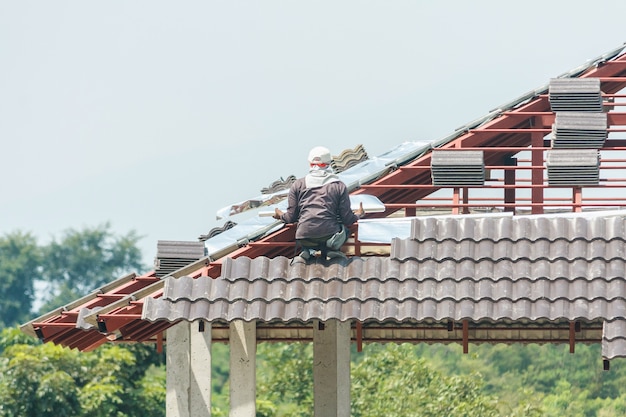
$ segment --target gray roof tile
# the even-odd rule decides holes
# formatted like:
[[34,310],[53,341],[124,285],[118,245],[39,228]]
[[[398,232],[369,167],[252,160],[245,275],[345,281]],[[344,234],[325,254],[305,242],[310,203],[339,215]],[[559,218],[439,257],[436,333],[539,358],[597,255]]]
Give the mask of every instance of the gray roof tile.
[[571,215],[537,216],[494,216],[477,217],[471,216],[418,218],[413,221],[410,238],[419,241],[431,240],[440,241],[452,240],[458,242],[465,240],[485,240],[498,241],[502,240],[519,241],[528,240],[532,241],[545,240],[552,242],[556,240],[565,240],[569,241],[602,239],[607,240],[625,237],[625,215],[610,215],[605,217],[598,215],[582,216],[584,215]]
[[525,218],[520,217],[419,219],[414,222],[411,238],[394,240],[391,257],[357,257],[327,262],[295,263],[284,257],[268,257],[225,259],[220,278],[199,277],[166,278],[163,296],[158,299],[146,298],[142,317],[147,320],[204,320],[219,322],[237,319],[288,323],[335,319],[374,323],[439,322],[468,320],[473,323],[510,321],[523,322],[555,322],[582,321],[588,323],[605,323],[602,339],[603,355],[607,358],[626,355],[626,266],[624,260],[623,217]]
[[356,165],[361,162],[365,161],[369,159],[369,157],[362,144],[358,144],[354,149],[346,149],[342,151],[339,155],[334,155],[331,162],[331,165],[335,173],[340,173]]

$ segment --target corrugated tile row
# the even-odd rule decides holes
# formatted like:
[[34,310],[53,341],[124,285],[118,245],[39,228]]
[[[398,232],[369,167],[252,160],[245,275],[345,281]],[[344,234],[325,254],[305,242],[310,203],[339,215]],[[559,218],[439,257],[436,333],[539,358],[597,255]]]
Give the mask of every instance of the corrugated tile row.
[[425,323],[468,320],[474,323],[512,321],[526,323],[576,321],[604,323],[602,342],[604,358],[626,357],[626,265],[624,259],[623,216],[577,216],[573,217],[550,217],[419,218],[413,221],[411,238],[394,240],[391,257],[355,257],[345,260],[296,262],[284,257],[268,257],[225,259],[220,278],[166,278],[163,296],[157,299],[146,298],[141,318],[151,321],[204,320],[221,322],[239,319],[264,322],[301,323],[331,319],[386,323],[418,322]]
[[[322,277],[310,272],[296,276],[286,270],[272,267],[281,264],[288,269],[297,270],[287,258],[279,257],[265,263],[266,258],[261,257],[250,260],[242,258],[225,262],[226,271],[223,277],[215,280],[207,277],[194,279],[188,277],[166,279],[162,300],[169,302],[185,301],[190,303],[205,302],[223,305],[213,313],[224,314],[228,305],[248,305],[248,315],[253,310],[261,315],[255,318],[264,321],[279,319],[283,321],[337,318],[343,320],[351,319],[366,320],[403,320],[411,318],[452,319],[539,319],[612,319],[626,316],[626,288],[623,276],[611,279],[603,278],[570,280],[562,276],[512,279],[508,276],[483,278],[477,278],[478,274],[471,274],[461,279],[453,275],[443,278],[437,270],[432,270],[440,276],[429,275],[416,260],[401,261],[387,258],[383,262],[390,265],[381,272],[394,271],[392,275],[385,273],[377,277],[364,278],[350,274],[350,267],[325,269],[328,274]],[[237,271],[248,270],[248,276],[238,273],[235,277],[229,274],[230,265]],[[354,258],[346,264],[369,262],[370,258]],[[303,268],[319,271],[318,264],[309,264]],[[207,319],[226,319],[226,316],[214,316],[212,312]],[[270,270],[283,272],[276,275],[268,274]],[[239,263],[246,264],[245,268],[237,267]],[[264,273],[258,273],[264,265]]]
[[[518,301],[522,300],[533,301],[545,300],[552,302],[563,299],[573,302],[578,301],[592,301],[596,299],[613,300],[626,299],[626,288],[623,277],[608,279],[601,277],[590,279],[583,277],[572,279],[565,277],[511,278],[507,276],[500,276],[483,278],[468,276],[461,278],[450,276],[445,277],[429,275],[420,268],[418,274],[407,274],[400,277],[386,277],[363,279],[357,277],[349,278],[339,276],[319,278],[249,277],[243,277],[233,280],[221,278],[217,280],[205,282],[204,278],[180,278],[174,281],[166,280],[163,297],[172,300],[182,300],[197,301],[203,299],[212,300],[246,300],[250,301],[261,300],[268,302],[280,300],[292,301],[329,300],[337,299],[342,301],[359,300],[363,302],[373,300],[384,302],[389,300],[404,301],[421,301],[429,299],[440,301],[450,299],[458,301],[468,299],[476,301],[489,300],[494,301],[505,300]],[[419,268],[405,268],[406,273]],[[415,267],[416,261],[406,261]]]
[[365,149],[362,144],[358,144],[354,149],[346,149],[342,151],[339,155],[334,155],[332,158],[331,165],[335,173],[339,173],[344,171],[356,165],[369,159],[369,157]]
[[[474,322],[510,320],[518,321],[611,320],[616,324],[626,315],[626,286],[623,276],[610,279],[599,277],[589,280],[583,277],[573,280],[562,277],[516,278],[498,277],[481,279],[470,276],[459,280],[454,274],[446,279],[429,275],[416,259],[403,261],[386,258],[353,258],[348,261],[335,261],[328,264],[291,264],[289,259],[280,257],[272,259],[260,257],[255,259],[241,258],[224,262],[224,276],[217,279],[207,278],[166,278],[163,298],[158,299],[146,298],[142,318],[150,321],[163,320],[171,321],[204,319],[208,321],[255,320],[263,322],[306,322],[332,319],[383,322],[470,320]],[[617,335],[603,335],[602,344],[606,346],[605,359],[626,355],[626,344],[624,351],[620,347],[624,338],[617,328]],[[364,278],[379,271],[383,274]]]
[[296,178],[294,175],[290,175],[285,179],[281,178],[275,181],[268,186],[261,189],[261,194],[271,194],[275,193],[279,191],[288,190],[291,186],[296,180]]
[[230,229],[237,225],[238,224],[234,222],[229,220],[225,222],[223,226],[219,227],[215,227],[210,230],[207,234],[200,235],[198,238],[199,241],[203,242],[224,232],[225,231]]
[[555,241],[564,239],[570,241],[584,240],[589,241],[603,239],[608,241],[614,239],[624,239],[625,233],[626,212],[623,214],[615,213],[605,216],[591,214],[587,215],[553,216],[490,216],[478,217],[470,216],[448,217],[427,217],[413,219],[410,237],[415,240],[422,241],[430,239],[441,241],[450,239],[458,242],[464,240],[469,239],[477,241],[488,240],[496,241],[505,240],[515,241],[526,240],[534,241],[541,240]]
[[354,320],[364,322],[376,321],[397,323],[416,318],[426,318],[439,321],[448,320],[466,320],[476,321],[509,319],[514,320],[537,320],[541,319],[556,320],[562,319],[573,320],[585,319],[590,316],[594,319],[607,316],[615,318],[626,313],[626,303],[622,300],[609,301],[598,299],[590,302],[584,301],[571,302],[564,299],[554,301],[544,300],[531,301],[491,300],[474,301],[470,299],[462,300],[447,299],[439,301],[430,299],[419,301],[413,299],[402,302],[394,299],[384,301],[376,300],[363,301],[356,299],[345,300],[337,299],[325,300],[317,299],[306,301],[296,299],[291,301],[281,300],[268,301],[259,299],[251,300],[241,299],[229,300],[221,299],[212,301],[205,299],[190,301],[185,299],[171,300],[163,299],[147,299],[142,318],[149,321],[164,320],[173,322],[181,319],[191,321],[201,319],[209,321],[255,320],[263,322],[277,321],[306,323],[315,320],[327,321],[334,318],[341,321]]
[[[584,273],[592,273],[593,269],[587,271],[586,261],[599,260],[594,266],[603,274],[622,274],[624,266],[625,242],[623,238],[614,238],[608,241],[603,238],[587,241],[582,238],[574,240],[560,239],[552,241],[542,239],[533,241],[529,240],[510,241],[506,240],[495,241],[488,239],[477,241],[467,239],[459,241],[450,239],[441,242],[430,240],[421,242],[397,239],[392,240],[391,257],[399,259],[416,259],[423,263],[432,260],[442,263],[448,259],[458,265],[435,265],[436,268],[454,268],[461,273],[464,261],[472,263],[482,262],[481,268],[494,269],[508,269],[512,272],[533,275],[537,272],[526,272],[525,265],[529,268],[563,270],[569,273],[574,273],[576,278],[581,272],[574,272],[582,267]],[[467,265],[472,272],[478,267]],[[613,262],[606,265],[604,261]],[[584,263],[576,263],[577,259]],[[520,265],[509,265],[515,263]]]

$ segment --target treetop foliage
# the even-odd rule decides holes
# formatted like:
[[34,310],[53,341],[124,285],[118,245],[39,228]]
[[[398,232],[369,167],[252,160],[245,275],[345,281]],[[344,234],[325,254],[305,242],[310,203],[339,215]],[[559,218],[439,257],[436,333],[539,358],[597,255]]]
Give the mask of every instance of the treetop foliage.
[[[42,312],[46,312],[66,304],[130,272],[141,272],[147,269],[142,263],[140,250],[137,246],[140,237],[133,231],[119,237],[111,232],[109,222],[96,227],[79,230],[70,229],[64,232],[59,239],[53,239],[48,245],[39,245],[33,234],[18,232],[10,233],[0,237],[0,317],[0,329],[25,322]],[[32,311],[36,300],[40,305],[37,311]],[[39,287],[39,293],[34,293]]]

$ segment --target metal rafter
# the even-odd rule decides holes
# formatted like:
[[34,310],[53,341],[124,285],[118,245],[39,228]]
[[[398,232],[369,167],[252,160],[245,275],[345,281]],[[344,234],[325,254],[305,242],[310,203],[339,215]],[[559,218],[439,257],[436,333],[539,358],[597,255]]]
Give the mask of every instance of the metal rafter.
[[[446,143],[441,145],[440,149],[461,149],[476,148],[485,150],[485,165],[504,169],[506,179],[502,187],[503,201],[498,205],[509,211],[521,206],[532,207],[533,212],[539,212],[551,204],[544,194],[543,157],[547,144],[544,138],[556,116],[551,110],[546,92],[539,92],[517,107],[500,111],[491,119],[473,128],[461,131]],[[154,340],[174,323],[163,322],[151,323],[140,319],[144,297],[162,297],[162,284],[152,272],[136,278],[132,283],[120,284],[88,299],[82,299],[65,309],[49,313],[22,326],[22,330],[30,334],[37,334],[42,340],[82,350],[91,350],[106,342],[119,340],[140,342]],[[427,153],[352,192],[356,194],[368,193],[376,196],[388,206],[384,213],[368,214],[368,218],[385,217],[403,209],[407,215],[414,215],[417,207],[416,201],[426,200],[440,188],[432,186],[430,169],[431,153]],[[626,87],[626,53],[583,70],[577,77],[600,78],[605,106],[613,110],[626,104],[614,101],[626,97],[618,93]],[[295,225],[288,225],[282,229],[238,249],[227,255],[233,258],[244,256],[252,258],[259,256],[293,256]],[[465,210],[473,205],[466,189],[454,189],[453,196],[447,202],[431,205]],[[218,277],[221,271],[222,260],[218,260],[193,267],[186,275]],[[531,169],[531,203],[525,198],[516,197],[514,190],[523,188],[525,183],[515,176],[514,172],[521,169]],[[507,165],[504,161],[509,161],[523,149],[530,151],[530,167]],[[85,319],[93,324],[91,329],[76,328],[79,312],[84,309],[93,310],[97,308],[102,312],[93,311]],[[572,211],[580,210],[586,202],[579,189],[571,186],[572,190]],[[608,116],[609,126],[626,126],[626,113],[610,112]],[[626,138],[607,139],[604,150],[619,150],[626,145]],[[355,253],[360,253],[357,240]],[[599,204],[590,199],[592,205]]]

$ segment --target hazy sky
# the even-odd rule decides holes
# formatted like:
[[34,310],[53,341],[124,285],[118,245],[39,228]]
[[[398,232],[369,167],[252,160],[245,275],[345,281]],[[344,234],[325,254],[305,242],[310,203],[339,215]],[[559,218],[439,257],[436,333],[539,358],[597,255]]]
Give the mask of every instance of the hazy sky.
[[281,177],[306,174],[306,155],[311,147],[324,144],[335,154],[360,144],[374,157],[404,141],[434,140],[568,71],[625,43],[626,33],[620,19],[626,15],[626,1],[530,0],[522,1],[300,1],[130,1],[44,1],[0,0],[0,235],[19,230],[33,233],[43,244],[70,228],[94,227],[110,221],[114,233],[138,232],[146,263],[152,264],[158,240],[192,240],[225,222],[214,219],[217,209],[260,194],[260,190]]

